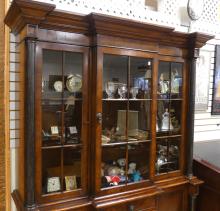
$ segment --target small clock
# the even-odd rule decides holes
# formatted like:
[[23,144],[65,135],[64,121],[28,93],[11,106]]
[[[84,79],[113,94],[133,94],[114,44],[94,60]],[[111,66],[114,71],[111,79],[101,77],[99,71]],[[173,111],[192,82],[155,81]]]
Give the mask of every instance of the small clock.
[[188,14],[190,18],[190,19],[194,20],[194,21],[199,19],[201,16],[203,12],[204,4],[204,0],[188,0],[187,8]]
[[68,91],[72,92],[76,92],[80,90],[82,86],[82,79],[80,75],[76,74],[72,75],[70,75],[67,77],[66,86],[68,90]]
[[58,177],[49,177],[47,180],[47,192],[49,193],[59,191],[61,190],[60,178]]
[[63,84],[62,81],[56,81],[54,84],[54,88],[56,92],[62,92],[63,88]]

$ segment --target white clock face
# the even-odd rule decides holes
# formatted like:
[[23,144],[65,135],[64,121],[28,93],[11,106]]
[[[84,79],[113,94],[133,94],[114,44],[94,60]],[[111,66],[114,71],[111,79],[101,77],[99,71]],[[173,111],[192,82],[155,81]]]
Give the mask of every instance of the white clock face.
[[59,177],[50,177],[49,179],[48,177],[47,184],[47,191],[48,193],[53,192],[60,191],[61,188],[60,181]]
[[63,81],[56,81],[54,84],[54,88],[56,92],[62,92],[63,87],[62,82]]
[[193,20],[197,20],[201,17],[203,10],[204,5],[204,1],[202,0],[188,0],[187,10],[188,12],[189,17]]

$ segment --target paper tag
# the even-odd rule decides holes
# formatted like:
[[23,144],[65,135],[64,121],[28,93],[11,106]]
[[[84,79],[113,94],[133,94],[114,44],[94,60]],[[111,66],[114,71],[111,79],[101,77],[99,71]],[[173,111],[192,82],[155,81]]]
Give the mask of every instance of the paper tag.
[[77,130],[76,126],[71,126],[70,128],[69,126],[70,134],[77,134]]

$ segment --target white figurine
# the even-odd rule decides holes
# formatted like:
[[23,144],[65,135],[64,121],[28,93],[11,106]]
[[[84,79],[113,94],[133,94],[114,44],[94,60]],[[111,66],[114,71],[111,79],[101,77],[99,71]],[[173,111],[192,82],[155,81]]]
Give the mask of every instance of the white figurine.
[[170,115],[168,111],[168,108],[166,108],[164,114],[163,113],[162,125],[161,130],[164,131],[173,130],[173,126],[171,122]]
[[129,163],[129,165],[128,174],[132,174],[136,172],[136,163],[133,162]]

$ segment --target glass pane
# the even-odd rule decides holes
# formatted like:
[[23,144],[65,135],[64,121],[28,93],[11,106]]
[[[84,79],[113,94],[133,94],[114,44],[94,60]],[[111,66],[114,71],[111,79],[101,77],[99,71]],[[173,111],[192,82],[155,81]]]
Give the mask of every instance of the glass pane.
[[115,101],[103,101],[103,106],[102,110],[103,110],[102,130],[102,144],[112,143],[121,142],[127,141],[126,136],[126,130],[127,114],[127,110],[126,112],[127,106],[127,102],[125,101],[119,101],[121,102]]
[[161,62],[163,61],[159,62],[158,77],[158,99],[168,99],[170,94],[170,62]]
[[128,102],[127,83],[128,57],[124,56],[104,55],[103,72],[103,92],[102,115],[102,155],[101,178],[101,188],[122,185],[126,183],[126,175],[125,170],[126,164],[126,160],[127,126],[127,112]]
[[182,64],[180,63],[171,63],[171,98],[181,98],[182,96],[182,84],[183,80],[182,75]]
[[63,88],[62,75],[62,53],[55,51],[43,50],[43,59],[42,82],[42,145],[47,146],[61,144],[62,128],[62,92]]
[[143,100],[139,101],[129,101],[128,121],[128,140],[131,141],[149,140],[150,138],[150,126],[151,128],[150,119],[150,113],[151,115],[150,109],[150,105],[151,101]]
[[179,169],[179,163],[180,149],[180,145],[181,137],[171,137],[173,138],[169,138],[169,149],[168,153],[169,151],[168,157],[169,167],[170,171],[174,171]]
[[169,131],[174,129],[171,121],[170,110],[170,101],[168,100],[158,100],[157,105],[157,124],[156,126],[157,136],[165,136],[169,135]]
[[172,100],[170,103],[170,115],[172,127],[174,129],[170,130],[171,135],[172,134],[180,134],[181,132],[181,117],[182,105],[182,101],[180,100]]
[[47,194],[55,192],[59,192],[62,190],[61,185],[61,150],[59,149],[43,149],[42,152],[42,194]]
[[[82,84],[83,54],[78,53],[59,51],[44,50],[43,55],[42,80],[42,136],[43,142],[42,146],[43,154],[43,160],[48,160],[42,163],[42,172],[43,193],[49,193],[59,191],[70,191],[81,188],[81,138],[82,116]],[[59,190],[48,189],[48,183],[51,184],[55,183],[59,186]]]
[[80,149],[65,148],[64,151],[64,158],[63,173],[64,177],[63,178],[63,184],[64,190],[69,191],[77,189],[81,187],[81,149],[79,148]]
[[112,145],[107,146],[107,145],[102,147],[102,155],[101,174],[101,187],[103,188],[115,186],[122,185],[126,183],[126,171],[125,173],[126,167],[126,147],[128,147],[124,144],[125,145]]
[[82,82],[83,84],[82,78],[83,60],[83,56],[81,53],[65,52],[64,51],[64,56],[65,60],[64,65],[64,79],[65,83],[64,94],[64,109],[65,113],[64,117],[65,139],[65,143],[68,144],[76,144],[80,143],[81,139],[81,135],[82,115]]
[[181,138],[182,137],[170,137],[168,138],[158,138],[157,141],[157,155],[155,168],[156,170],[156,174],[166,173],[180,169],[179,168],[179,145]]
[[127,109],[127,68],[128,58],[124,56],[104,55],[103,74],[103,92],[102,115],[102,144],[126,141]]
[[148,179],[149,177],[149,156],[150,144],[148,143],[143,143],[137,143],[129,144],[128,147],[128,183],[137,182]]
[[152,65],[152,61],[149,59],[139,58],[135,57],[131,57],[130,62],[130,100],[141,99],[147,99],[151,98],[151,77]]
[[62,104],[58,104],[58,102],[57,101],[57,105],[42,105],[42,146],[46,147],[47,146],[61,145],[62,128],[61,126]]
[[126,99],[127,97],[127,69],[128,57],[124,56],[106,55],[104,55],[103,74],[103,98],[112,99]]

